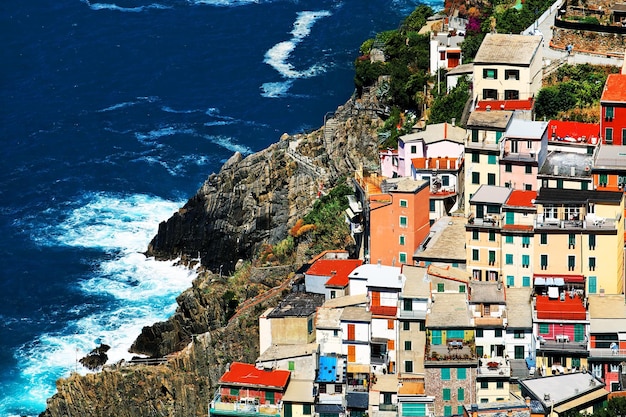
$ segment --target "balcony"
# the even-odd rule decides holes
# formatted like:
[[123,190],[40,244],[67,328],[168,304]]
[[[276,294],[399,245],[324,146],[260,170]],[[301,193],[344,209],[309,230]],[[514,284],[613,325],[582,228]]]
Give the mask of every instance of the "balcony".
[[541,214],[537,214],[535,220],[534,225],[536,229],[576,229],[599,230],[616,230],[616,222],[620,220],[606,218],[592,217],[588,215],[583,220],[560,217],[559,218],[545,217]]
[[254,397],[223,396],[218,393],[210,404],[209,411],[209,415],[232,416],[273,416],[278,417],[281,413],[282,403],[274,404],[259,404],[259,399]]
[[499,317],[494,317],[490,316],[484,317],[473,317],[475,327],[503,327],[507,324],[506,316],[506,312],[503,316]]
[[590,356],[589,354],[589,358],[604,358],[608,360],[612,359],[613,360],[619,360],[621,361],[626,359],[626,349],[597,348],[593,348],[589,349]]
[[479,360],[478,373],[478,377],[504,377],[508,378],[511,374],[511,368],[508,360],[500,357],[495,357],[497,358],[481,359]]
[[398,317],[400,319],[414,319],[425,320],[426,316],[426,311],[424,310],[407,310],[399,309],[398,312],[399,312]]
[[468,216],[468,221],[467,225],[470,226],[491,227],[498,228],[501,226],[502,216],[501,214],[488,214],[481,218],[475,217],[474,213],[471,213],[469,217]]
[[428,344],[426,348],[425,361],[424,366],[435,365],[439,362],[443,361],[452,362],[470,362],[475,363],[477,359],[475,351],[475,346],[473,342],[456,340],[448,340],[447,344],[434,345]]
[[[537,350],[543,352],[566,352],[587,353],[587,342],[579,342],[569,341],[569,339],[565,337],[558,337],[561,335],[557,335],[554,340],[549,340],[541,338],[537,347]],[[587,356],[586,354],[582,356]]]
[[526,162],[531,163],[536,161],[536,152],[528,153],[521,153],[511,152],[504,150],[501,155],[501,160],[509,162]]

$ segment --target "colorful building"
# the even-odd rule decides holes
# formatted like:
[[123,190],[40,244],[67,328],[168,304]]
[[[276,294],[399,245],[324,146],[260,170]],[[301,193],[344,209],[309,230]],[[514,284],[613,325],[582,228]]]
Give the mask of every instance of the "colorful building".
[[530,191],[537,189],[536,182],[537,174],[547,155],[548,149],[547,129],[548,123],[544,122],[513,119],[507,129],[504,137],[500,144],[500,153],[499,157],[500,171],[500,185],[515,189]]
[[626,75],[622,74],[609,74],[606,81],[600,101],[601,108],[600,123],[600,131],[603,138],[602,143],[609,145],[626,145]]
[[534,202],[537,195],[536,191],[513,190],[503,206],[504,221],[501,230],[502,238],[501,238],[504,261],[502,267],[503,280],[508,288],[523,287],[531,288],[532,275],[534,266],[533,262],[534,246],[534,221],[536,210]]

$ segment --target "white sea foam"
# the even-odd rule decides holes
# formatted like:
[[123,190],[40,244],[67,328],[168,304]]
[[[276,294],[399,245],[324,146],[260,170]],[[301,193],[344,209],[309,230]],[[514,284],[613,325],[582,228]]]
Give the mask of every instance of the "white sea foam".
[[188,0],[189,3],[200,5],[207,5],[221,7],[226,7],[241,6],[251,4],[257,4],[261,2],[258,0]]
[[261,95],[268,98],[275,98],[282,97],[286,96],[288,91],[293,83],[293,80],[287,80],[282,82],[272,82],[264,83],[261,87],[262,92]]
[[213,143],[233,152],[239,152],[244,155],[251,154],[252,150],[248,147],[244,145],[237,144],[232,142],[232,138],[227,137],[223,136],[203,136],[207,139]]
[[[290,40],[279,42],[267,51],[265,55],[264,62],[273,67],[282,77],[290,79],[305,78],[310,78],[324,71],[324,66],[320,64],[313,65],[308,68],[300,70],[296,69],[293,64],[289,62],[289,57],[299,43],[311,33],[311,29],[315,22],[321,18],[330,16],[331,12],[324,10],[320,11],[304,11],[299,13],[291,31],[292,37]],[[280,97],[287,91],[281,90],[279,95],[275,94],[276,83],[265,83],[262,88],[264,97]],[[282,87],[289,87],[292,85],[283,85]],[[274,89],[274,94],[271,90]]]
[[94,11],[105,10],[111,10],[125,12],[131,12],[136,13],[151,9],[171,9],[171,7],[162,4],[154,3],[151,4],[132,7],[128,7],[120,6],[116,4],[112,3],[92,3],[88,0],[81,0],[86,4]]
[[158,129],[152,130],[145,133],[135,132],[135,136],[141,143],[160,146],[161,145],[155,142],[158,139],[162,137],[171,136],[177,134],[193,134],[195,133],[193,129],[176,127],[177,126],[165,126]]
[[108,344],[111,348],[107,353],[110,363],[132,358],[128,349],[143,327],[165,319],[173,313],[176,307],[175,297],[189,286],[196,272],[180,267],[174,266],[174,262],[159,262],[146,257],[141,253],[157,230],[159,222],[169,217],[182,203],[142,194],[130,195],[115,195],[103,193],[87,194],[85,204],[70,211],[64,221],[47,229],[54,238],[50,244],[99,250],[108,253],[80,283],[79,288],[84,295],[85,304],[67,309],[83,317],[67,323],[61,331],[42,334],[35,340],[19,348],[14,355],[19,364],[21,385],[29,388],[17,394],[26,401],[40,407],[54,392],[54,381],[75,371],[83,374],[87,372],[77,361],[101,343]]

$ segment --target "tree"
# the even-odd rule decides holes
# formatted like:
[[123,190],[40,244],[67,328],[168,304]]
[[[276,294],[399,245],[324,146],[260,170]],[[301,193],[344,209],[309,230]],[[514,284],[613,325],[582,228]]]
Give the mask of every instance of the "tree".
[[453,118],[460,122],[463,112],[465,106],[470,97],[469,90],[469,83],[466,78],[462,78],[457,85],[448,93],[444,93],[436,98],[431,107],[429,117],[428,123],[431,124],[446,122],[450,122]]

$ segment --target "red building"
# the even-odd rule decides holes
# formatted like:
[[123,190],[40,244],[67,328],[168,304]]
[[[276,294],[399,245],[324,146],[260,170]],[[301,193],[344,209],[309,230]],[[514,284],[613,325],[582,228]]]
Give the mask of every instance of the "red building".
[[601,107],[600,130],[604,144],[626,145],[626,75],[620,74],[609,74],[600,101]]

